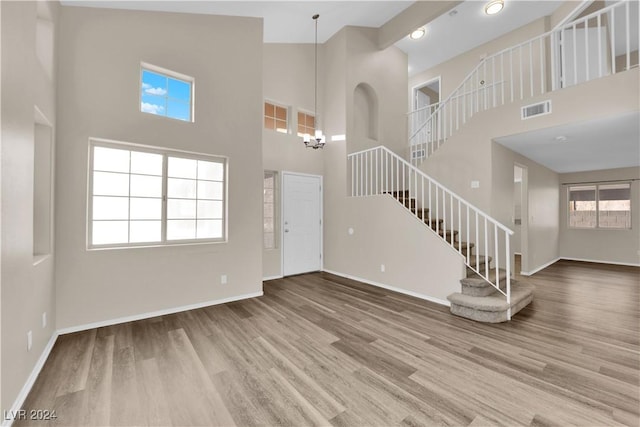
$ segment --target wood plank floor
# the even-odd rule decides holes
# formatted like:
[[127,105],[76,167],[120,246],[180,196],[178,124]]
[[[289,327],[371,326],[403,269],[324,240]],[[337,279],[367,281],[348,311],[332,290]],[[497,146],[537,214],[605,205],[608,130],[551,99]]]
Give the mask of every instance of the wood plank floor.
[[[168,425],[308,426],[531,425],[639,426],[639,353],[639,269],[562,261],[527,279],[537,286],[534,302],[506,324],[481,324],[452,316],[445,307],[324,273],[303,275],[265,283],[264,297],[61,336],[23,408],[57,411],[54,425]],[[42,425],[46,422],[24,421],[14,425]]]

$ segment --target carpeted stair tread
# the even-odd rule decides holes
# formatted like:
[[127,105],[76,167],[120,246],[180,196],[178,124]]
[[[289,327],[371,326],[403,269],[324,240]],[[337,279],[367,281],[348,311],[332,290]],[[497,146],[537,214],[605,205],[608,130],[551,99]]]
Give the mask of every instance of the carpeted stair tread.
[[[446,298],[453,304],[471,309],[476,311],[487,312],[499,312],[506,311],[509,307],[505,296],[496,291],[492,295],[480,297],[478,296],[463,295],[462,293],[453,293]],[[518,283],[511,287],[511,308],[532,296],[534,288],[532,285],[525,283]]]
[[475,244],[471,242],[468,243],[463,241],[461,242],[456,241],[456,242],[453,243],[453,247],[456,249],[461,249],[463,251],[467,250],[467,245],[469,250],[473,249],[475,246]]
[[491,264],[492,258],[491,256],[485,257],[487,256],[481,255],[480,254],[477,260],[476,256],[472,256],[469,261],[468,264],[469,267],[476,267],[476,262],[478,261],[479,262],[479,266],[481,271],[484,271],[486,264],[484,259],[488,258],[489,265]]
[[[465,278],[461,279],[461,283],[465,284],[465,285],[478,287],[483,286],[492,286],[485,279],[476,273],[472,272]],[[502,269],[499,269],[499,277],[500,285],[506,284],[506,279],[507,277],[506,270]],[[490,281],[494,283],[496,282],[496,273],[495,269],[491,269],[489,276]]]

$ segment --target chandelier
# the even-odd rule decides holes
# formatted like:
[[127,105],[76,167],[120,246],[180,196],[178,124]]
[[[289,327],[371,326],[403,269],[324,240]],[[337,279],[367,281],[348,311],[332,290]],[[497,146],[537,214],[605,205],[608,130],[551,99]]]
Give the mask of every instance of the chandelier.
[[[317,125],[317,99],[318,77],[318,22],[319,14],[315,14],[312,18],[315,22],[315,62],[314,91],[314,112],[315,128]],[[325,137],[320,129],[316,129],[312,139],[310,134],[304,134],[303,141],[306,147],[316,149],[325,147]]]

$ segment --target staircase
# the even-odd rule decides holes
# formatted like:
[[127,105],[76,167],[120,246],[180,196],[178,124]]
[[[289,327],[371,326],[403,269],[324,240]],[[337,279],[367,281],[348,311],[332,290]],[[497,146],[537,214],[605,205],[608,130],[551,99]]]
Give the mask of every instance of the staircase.
[[448,298],[451,303],[451,313],[482,322],[501,322],[510,320],[512,316],[528,304],[533,299],[533,290],[531,286],[515,282],[511,277],[512,268],[510,245],[511,230],[461,198],[384,146],[381,146],[348,155],[351,177],[351,197],[385,195],[392,197],[405,207],[408,214],[442,239],[443,243],[459,254],[467,266],[467,277],[461,280],[462,292],[452,294]]
[[[408,161],[382,146],[350,154],[348,158],[351,177],[351,197],[385,195],[392,197],[404,206],[409,214],[442,239],[443,243],[459,254],[467,266],[467,277],[461,280],[461,291],[448,296],[452,314],[483,322],[505,322],[533,300],[533,286],[512,279],[512,253],[510,249],[511,230],[454,193],[419,169],[419,165],[478,113],[528,99],[639,66],[638,57],[632,54],[640,45],[638,30],[639,13],[637,1],[622,0],[579,19],[562,25],[549,32],[484,58],[445,100],[436,105],[413,111],[408,115],[410,156]],[[550,106],[550,101],[544,101],[539,105],[522,105],[522,117],[541,111],[545,114],[544,105]]]
[[639,40],[638,28],[640,20],[637,1],[623,0],[581,18],[562,25],[553,30],[482,59],[453,92],[433,109],[418,109],[408,113],[410,161],[416,166],[430,156],[444,143],[478,113],[510,103],[518,102],[571,86],[627,70],[638,66],[638,56],[633,54],[638,50]]
[[[429,219],[429,208],[416,208],[416,199],[410,197],[408,189],[403,192],[397,191],[387,192],[393,197],[420,220],[421,220],[442,238],[465,257],[469,253],[470,265],[467,269],[467,277],[461,280],[461,292],[449,295],[448,299],[451,304],[450,309],[452,314],[471,319],[479,322],[496,323],[508,321],[515,314],[530,303],[533,299],[534,286],[511,279],[511,294],[509,303],[503,295],[506,288],[506,272],[503,268],[499,270],[499,280],[502,284],[499,291],[488,281],[474,271],[474,267],[485,273],[487,263],[491,264],[491,257],[480,255],[476,258],[473,252],[475,245],[474,243],[459,241],[459,230],[446,230],[442,228],[443,219]],[[495,284],[495,271],[493,274],[492,280]]]

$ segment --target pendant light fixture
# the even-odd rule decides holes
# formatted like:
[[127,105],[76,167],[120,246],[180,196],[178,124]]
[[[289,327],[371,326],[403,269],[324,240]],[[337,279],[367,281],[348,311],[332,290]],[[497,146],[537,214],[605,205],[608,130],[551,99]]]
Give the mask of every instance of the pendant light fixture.
[[[318,77],[318,22],[319,14],[315,14],[312,18],[315,22],[315,57],[314,94],[314,128],[318,126],[317,119],[317,99]],[[313,138],[308,134],[304,134],[303,141],[306,147],[316,149],[325,147],[325,137],[320,129],[315,129],[315,133]]]

